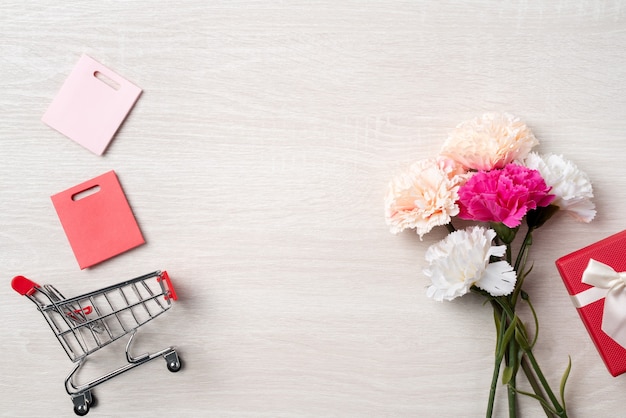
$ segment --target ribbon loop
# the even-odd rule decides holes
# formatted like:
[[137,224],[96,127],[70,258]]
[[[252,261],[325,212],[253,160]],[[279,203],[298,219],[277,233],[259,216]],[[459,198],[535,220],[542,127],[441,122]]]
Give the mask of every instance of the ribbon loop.
[[626,348],[626,272],[617,272],[611,267],[591,258],[582,276],[582,282],[595,287],[589,289],[573,297],[576,307],[580,308],[603,298],[605,298],[601,329],[619,345]]
[[626,273],[618,273],[611,267],[605,264],[590,258],[588,265],[583,274],[582,278],[582,282],[593,286],[608,289],[614,288],[616,286],[621,285],[625,285]]

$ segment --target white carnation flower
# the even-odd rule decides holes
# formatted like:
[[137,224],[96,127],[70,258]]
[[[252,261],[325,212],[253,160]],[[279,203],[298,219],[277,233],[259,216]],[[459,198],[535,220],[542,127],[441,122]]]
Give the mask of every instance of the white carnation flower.
[[427,290],[427,296],[438,301],[450,300],[468,293],[473,284],[494,296],[501,296],[509,294],[513,291],[516,281],[516,274],[511,265],[505,261],[490,263],[490,256],[502,257],[506,250],[506,246],[492,246],[492,241],[496,236],[496,231],[478,226],[474,226],[466,229],[453,232],[440,242],[429,247],[425,255],[429,267],[424,270],[424,274],[431,279],[431,284]]
[[544,179],[547,185],[552,187],[550,193],[557,196],[552,204],[567,212],[577,220],[583,222],[590,222],[596,215],[595,205],[591,200],[593,197],[593,190],[589,177],[570,161],[566,160],[562,155],[558,155],[550,154],[541,156],[536,153],[530,153],[526,158],[524,162],[525,166],[532,169],[538,170]]

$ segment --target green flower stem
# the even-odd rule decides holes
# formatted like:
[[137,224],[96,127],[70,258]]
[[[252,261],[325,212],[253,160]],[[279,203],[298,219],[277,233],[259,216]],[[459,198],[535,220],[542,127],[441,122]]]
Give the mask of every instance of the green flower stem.
[[522,349],[529,360],[534,371],[542,385],[548,397],[555,408],[558,417],[563,418],[567,418],[567,414],[563,406],[561,406],[559,402],[550,387],[537,362],[531,349],[526,346],[522,346]]
[[508,243],[506,245],[506,260],[509,264],[510,265],[512,261],[512,250],[511,245],[512,244]]
[[487,418],[491,418],[493,416],[493,412],[496,390],[500,369],[504,354],[504,350],[502,344],[504,338],[506,318],[506,314],[499,306],[496,302],[492,300],[492,305],[495,310],[500,312],[499,326],[496,322],[496,327],[498,330],[496,345],[495,361],[492,378],[489,395],[488,406],[486,416]]
[[[556,415],[560,417],[567,417],[565,409],[559,402],[550,387],[532,351],[533,341],[532,345],[528,343],[528,335],[521,321],[517,323],[520,331],[517,337],[523,342],[517,346],[522,349],[525,355],[521,359],[521,365],[527,378],[537,397],[545,401],[544,390],[555,409]],[[518,273],[519,277],[514,290],[509,299],[511,306],[508,314],[514,314],[514,308],[522,289],[522,285],[526,275],[525,266],[529,250],[532,243],[532,234],[536,227],[529,225],[515,262],[514,269]],[[547,417],[553,417],[553,412],[542,402],[540,402]],[[530,306],[537,323],[536,315],[531,304]],[[541,383],[542,389],[536,379],[535,374]],[[530,361],[532,368],[528,365],[528,360]],[[504,311],[508,310],[503,306]]]
[[[492,418],[497,384],[502,366],[504,360],[505,366],[502,375],[502,380],[507,386],[508,405],[510,418],[515,418],[517,410],[517,393],[532,397],[539,402],[548,418],[567,418],[563,393],[563,389],[569,373],[569,365],[561,380],[560,394],[561,400],[557,399],[542,371],[536,359],[532,350],[538,336],[538,319],[527,294],[522,290],[523,281],[533,268],[526,269],[526,264],[532,241],[532,234],[541,224],[527,222],[528,228],[513,265],[512,242],[518,229],[511,229],[500,224],[491,224],[492,228],[498,233],[495,241],[497,245],[506,244],[506,261],[511,264],[517,275],[517,281],[512,293],[508,296],[494,297],[487,292],[474,286],[470,290],[486,297],[493,307],[497,333],[495,361],[490,390],[487,412],[487,418]],[[531,344],[526,328],[516,313],[515,307],[519,297],[528,302],[535,321],[536,332]],[[516,385],[516,376],[520,367],[524,372],[534,393],[526,392],[518,389]]]
[[527,231],[521,246],[514,266],[513,266],[518,275],[518,280],[516,283],[514,290],[510,296],[510,300],[513,307],[516,305],[518,298],[520,291],[521,293],[523,283],[526,275],[525,268],[526,261],[530,245],[532,245],[532,233],[535,228],[529,227]]
[[[526,356],[522,356],[521,363],[521,367],[525,375],[535,394],[542,399],[546,399],[542,389],[535,376],[531,367],[528,363],[528,360]],[[552,412],[547,406],[540,402],[541,405],[545,413],[547,418],[552,418],[555,416]]]
[[[561,405],[551,389],[549,384],[544,376],[528,342],[525,328],[520,321],[516,321],[516,326],[519,332],[516,336],[518,338],[519,346],[528,358],[535,373],[553,406],[558,416],[562,418],[568,418],[565,410]],[[514,321],[517,317],[509,303],[508,298],[494,298],[507,315],[510,321]],[[540,398],[545,399],[541,395]]]
[[519,252],[515,262],[514,269],[519,272],[519,267],[521,262],[524,257],[526,252],[528,251],[528,247],[532,244],[532,234],[534,230],[534,228],[533,227],[529,227],[526,233]]
[[516,378],[517,368],[516,364],[518,356],[518,348],[517,344],[513,338],[508,345],[508,352],[507,367],[512,367],[513,369],[512,374],[508,383],[507,388],[508,397],[509,415],[510,418],[515,418],[517,410],[516,387]]

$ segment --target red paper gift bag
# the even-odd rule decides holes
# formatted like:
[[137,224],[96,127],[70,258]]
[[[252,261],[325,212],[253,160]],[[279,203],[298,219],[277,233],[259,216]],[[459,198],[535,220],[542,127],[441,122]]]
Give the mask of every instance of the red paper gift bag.
[[[626,304],[621,308],[619,299],[626,297],[626,290],[624,286],[626,275],[620,275],[620,272],[626,272],[626,230],[560,258],[556,262],[556,266],[585,326],[606,366],[612,375],[616,376],[626,372],[626,343],[612,331],[608,331],[613,337],[608,334],[603,329],[626,327]],[[598,275],[598,269],[608,285],[591,285],[582,281],[584,276],[586,282],[590,282],[590,277]],[[612,301],[606,302],[610,291],[612,293]],[[623,346],[615,340],[622,341]]]
[[114,171],[110,171],[104,174],[66,190],[51,197],[54,206],[78,263],[81,269],[89,267],[135,247],[145,242],[116,175]]

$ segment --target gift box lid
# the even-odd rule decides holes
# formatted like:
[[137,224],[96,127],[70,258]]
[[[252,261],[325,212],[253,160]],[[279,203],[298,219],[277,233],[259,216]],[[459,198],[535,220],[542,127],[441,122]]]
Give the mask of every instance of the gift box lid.
[[[592,259],[608,265],[617,271],[626,271],[626,230],[557,259],[556,266],[570,295],[576,295],[593,287],[581,281],[583,273]],[[603,317],[605,299],[602,298],[577,310],[584,324],[598,351],[611,375],[616,376],[626,372],[626,348],[622,347],[601,329]]]
[[592,287],[581,282],[581,277],[591,258],[603,263],[611,266],[617,271],[626,271],[626,230],[625,230],[595,243],[564,256],[555,261],[560,274],[563,278],[568,277],[572,279],[563,281],[570,295],[574,295]]

